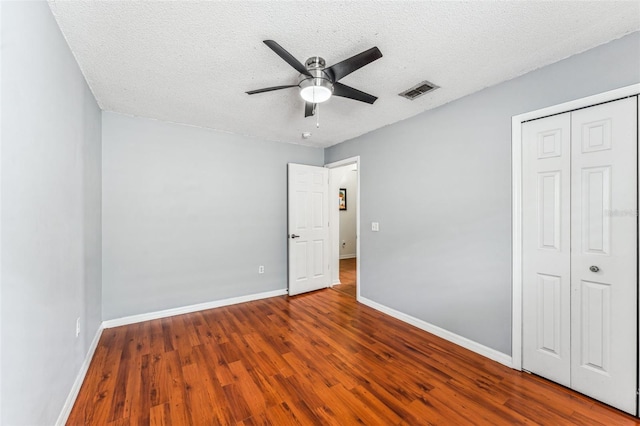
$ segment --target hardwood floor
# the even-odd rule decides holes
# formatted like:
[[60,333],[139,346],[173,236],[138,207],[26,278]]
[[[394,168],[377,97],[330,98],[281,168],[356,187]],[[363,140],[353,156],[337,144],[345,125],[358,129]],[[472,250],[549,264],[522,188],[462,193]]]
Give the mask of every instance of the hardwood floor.
[[339,263],[340,271],[339,270],[340,280],[341,284],[333,286],[333,289],[344,293],[354,298],[356,297],[356,258],[351,258],[349,259],[341,259]]
[[625,425],[640,424],[636,419],[565,388],[527,374],[517,372],[360,304],[339,291],[323,290],[290,298],[284,296],[105,330],[67,424],[72,425],[325,425],[367,424],[372,425],[458,425],[475,424],[498,425],[529,424],[562,425]]

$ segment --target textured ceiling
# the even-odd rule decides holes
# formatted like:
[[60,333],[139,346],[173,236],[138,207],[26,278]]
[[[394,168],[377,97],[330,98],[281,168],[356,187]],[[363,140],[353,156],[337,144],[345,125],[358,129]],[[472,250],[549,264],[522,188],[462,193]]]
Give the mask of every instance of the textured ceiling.
[[[640,2],[546,2],[316,1],[217,1],[213,2],[103,1],[94,2],[52,0],[49,4],[102,110],[111,111],[210,128],[272,140],[326,147],[398,121],[640,29]],[[319,54],[331,65],[376,45],[385,56],[344,78],[341,82],[379,97],[374,106],[336,96],[320,106],[320,128],[316,128],[316,118],[303,118],[303,103],[296,88],[248,96],[244,91],[277,85],[298,84],[298,73],[261,42],[266,39],[274,39],[300,61]],[[412,102],[397,94],[423,80],[428,80],[441,88]],[[310,139],[302,140],[301,132],[313,132]]]

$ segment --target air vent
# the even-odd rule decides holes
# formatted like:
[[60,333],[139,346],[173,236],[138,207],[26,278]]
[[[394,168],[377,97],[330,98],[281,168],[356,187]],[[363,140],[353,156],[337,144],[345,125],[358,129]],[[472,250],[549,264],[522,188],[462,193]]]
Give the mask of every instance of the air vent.
[[423,81],[417,85],[399,94],[399,95],[408,99],[413,100],[421,96],[438,88],[439,87],[427,81]]

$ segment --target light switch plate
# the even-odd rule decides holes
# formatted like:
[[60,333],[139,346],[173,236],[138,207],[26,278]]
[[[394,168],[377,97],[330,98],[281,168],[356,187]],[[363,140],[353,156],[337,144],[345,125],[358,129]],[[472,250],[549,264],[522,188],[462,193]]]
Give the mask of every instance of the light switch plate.
[[377,222],[372,222],[371,225],[371,230],[375,232],[378,232],[379,230],[379,223]]

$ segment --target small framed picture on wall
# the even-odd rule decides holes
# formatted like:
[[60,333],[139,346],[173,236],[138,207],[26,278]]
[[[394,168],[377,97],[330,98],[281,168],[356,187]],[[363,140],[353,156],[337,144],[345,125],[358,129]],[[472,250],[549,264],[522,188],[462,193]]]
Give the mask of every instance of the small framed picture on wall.
[[340,188],[339,191],[339,210],[347,210],[347,189],[345,188]]

